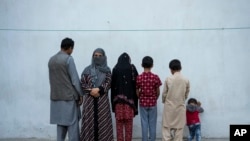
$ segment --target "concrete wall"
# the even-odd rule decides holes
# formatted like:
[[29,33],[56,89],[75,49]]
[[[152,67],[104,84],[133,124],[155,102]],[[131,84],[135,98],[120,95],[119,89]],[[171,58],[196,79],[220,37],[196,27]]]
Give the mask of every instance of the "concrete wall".
[[[75,40],[75,48],[73,54],[79,75],[90,62],[91,55],[94,49],[98,47],[104,48],[108,56],[108,64],[112,69],[115,64],[119,55],[123,52],[128,52],[140,73],[143,71],[141,67],[141,60],[146,54],[154,57],[154,67],[152,71],[158,74],[163,82],[170,73],[167,65],[171,59],[177,58],[182,61],[183,68],[182,73],[190,79],[191,85],[190,97],[194,97],[200,100],[205,111],[201,116],[203,137],[229,137],[229,124],[250,124],[249,98],[250,81],[250,35],[249,0],[177,0],[173,1],[167,0],[128,0],[124,1],[112,0],[99,1],[95,0],[88,1],[78,0],[45,0],[41,1],[27,0],[0,0],[0,7],[0,73],[1,77],[0,84],[0,138],[19,137],[56,138],[56,125],[49,125],[49,90],[48,69],[47,65],[48,59],[60,49],[60,42],[65,37],[70,37]],[[159,98],[158,105],[157,137],[161,137],[161,119],[163,106]],[[141,137],[141,132],[139,115],[134,120],[134,137]],[[185,136],[188,130],[185,129]]]

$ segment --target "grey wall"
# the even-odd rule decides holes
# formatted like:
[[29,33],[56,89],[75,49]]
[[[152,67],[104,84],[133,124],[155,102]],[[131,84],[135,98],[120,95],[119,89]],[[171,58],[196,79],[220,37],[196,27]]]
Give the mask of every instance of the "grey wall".
[[[90,60],[93,50],[98,47],[104,48],[108,56],[108,64],[112,69],[115,64],[119,55],[123,52],[128,52],[140,73],[144,70],[141,67],[141,60],[146,54],[154,57],[154,67],[151,72],[157,73],[163,82],[170,73],[168,66],[170,59],[179,58],[182,62],[183,68],[182,73],[190,79],[191,85],[190,97],[194,97],[200,100],[205,111],[201,116],[203,137],[229,137],[229,124],[250,124],[249,99],[250,81],[250,20],[249,16],[250,10],[248,0],[177,0],[173,1],[167,0],[128,0],[124,1],[110,0],[101,1],[93,0],[89,1],[75,0],[45,0],[41,1],[27,0],[18,1],[14,0],[0,0],[0,7],[0,69],[1,78],[0,83],[0,138],[21,137],[56,138],[56,125],[49,125],[49,86],[47,62],[50,57],[60,50],[60,41],[65,37],[70,37],[75,40],[75,48],[73,54],[79,75],[86,66],[90,64]],[[161,138],[161,119],[163,106],[159,98],[158,103],[158,111],[157,136]],[[134,137],[141,137],[141,132],[139,115],[134,119]],[[188,131],[185,127],[185,136]]]

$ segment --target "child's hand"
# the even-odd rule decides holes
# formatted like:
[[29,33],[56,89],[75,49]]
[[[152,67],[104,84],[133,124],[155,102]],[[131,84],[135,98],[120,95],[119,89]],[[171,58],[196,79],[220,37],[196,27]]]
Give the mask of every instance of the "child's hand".
[[197,105],[200,106],[201,106],[201,102],[199,101],[197,101]]

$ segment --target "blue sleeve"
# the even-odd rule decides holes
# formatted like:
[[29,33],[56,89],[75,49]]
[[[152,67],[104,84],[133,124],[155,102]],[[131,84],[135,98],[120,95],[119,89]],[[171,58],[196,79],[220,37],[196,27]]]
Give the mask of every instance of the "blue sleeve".
[[72,85],[73,85],[75,89],[78,93],[79,96],[83,96],[84,93],[83,92],[81,88],[80,78],[79,78],[76,68],[74,61],[74,59],[70,56],[68,59],[67,63],[68,65],[68,69],[69,75],[71,79]]

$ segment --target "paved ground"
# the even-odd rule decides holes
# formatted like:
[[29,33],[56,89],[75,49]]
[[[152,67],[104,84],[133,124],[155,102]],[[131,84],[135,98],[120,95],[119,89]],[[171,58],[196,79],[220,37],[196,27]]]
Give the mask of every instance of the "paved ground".
[[[54,141],[56,140],[48,139],[44,139],[30,138],[15,138],[11,139],[0,139],[0,141]],[[208,138],[210,139],[206,138],[203,138],[202,141],[229,141],[229,139],[220,139]],[[141,139],[134,139],[131,141],[141,141]],[[161,141],[161,139],[157,139],[156,141]],[[186,139],[183,140],[186,141]]]

